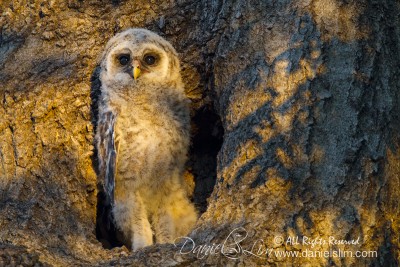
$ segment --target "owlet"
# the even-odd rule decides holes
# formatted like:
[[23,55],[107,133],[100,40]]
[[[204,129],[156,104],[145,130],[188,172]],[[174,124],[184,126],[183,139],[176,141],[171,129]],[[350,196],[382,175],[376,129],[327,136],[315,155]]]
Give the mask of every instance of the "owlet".
[[129,246],[134,250],[156,243],[172,242],[176,238],[188,234],[196,222],[197,216],[194,206],[189,200],[184,186],[183,175],[189,145],[190,131],[189,100],[185,95],[180,73],[180,63],[175,50],[170,43],[155,33],[144,29],[134,28],[117,34],[107,44],[101,60],[100,69],[101,92],[99,102],[99,114],[95,140],[99,163],[99,174],[108,200],[111,204],[115,224],[123,233]]

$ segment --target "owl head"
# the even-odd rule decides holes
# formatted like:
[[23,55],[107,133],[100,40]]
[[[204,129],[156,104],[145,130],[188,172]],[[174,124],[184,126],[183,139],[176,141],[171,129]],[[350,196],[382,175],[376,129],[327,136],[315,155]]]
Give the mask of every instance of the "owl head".
[[155,33],[145,29],[137,28],[132,28],[119,33],[110,39],[101,58],[101,64],[100,79],[102,83],[115,88],[122,87],[132,86],[140,84],[171,84],[175,87],[181,85],[180,66],[177,54],[175,50],[170,43]]

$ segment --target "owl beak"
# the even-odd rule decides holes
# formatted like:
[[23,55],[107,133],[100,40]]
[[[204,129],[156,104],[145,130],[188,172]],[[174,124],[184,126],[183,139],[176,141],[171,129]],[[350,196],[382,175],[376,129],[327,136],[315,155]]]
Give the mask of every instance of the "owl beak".
[[140,76],[141,72],[140,67],[140,62],[138,60],[134,60],[133,65],[133,74],[134,80],[138,80],[136,79]]

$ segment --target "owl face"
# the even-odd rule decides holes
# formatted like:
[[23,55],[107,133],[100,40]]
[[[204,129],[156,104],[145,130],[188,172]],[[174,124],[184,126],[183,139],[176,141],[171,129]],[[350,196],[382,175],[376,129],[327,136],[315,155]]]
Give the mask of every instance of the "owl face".
[[108,43],[102,58],[100,77],[103,83],[115,86],[125,86],[134,85],[139,83],[146,84],[159,84],[172,82],[176,80],[180,80],[180,72],[179,62],[176,52],[170,43],[153,32],[143,29],[130,29],[115,35]]

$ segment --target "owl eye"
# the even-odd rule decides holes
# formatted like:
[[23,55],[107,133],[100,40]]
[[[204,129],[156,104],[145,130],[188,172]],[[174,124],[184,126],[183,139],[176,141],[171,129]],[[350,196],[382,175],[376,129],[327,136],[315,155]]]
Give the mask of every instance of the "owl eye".
[[153,65],[156,61],[156,60],[155,56],[151,55],[147,55],[144,57],[144,61],[145,61],[147,65]]
[[118,58],[119,61],[122,66],[124,66],[128,64],[130,60],[130,56],[128,55],[120,55]]

